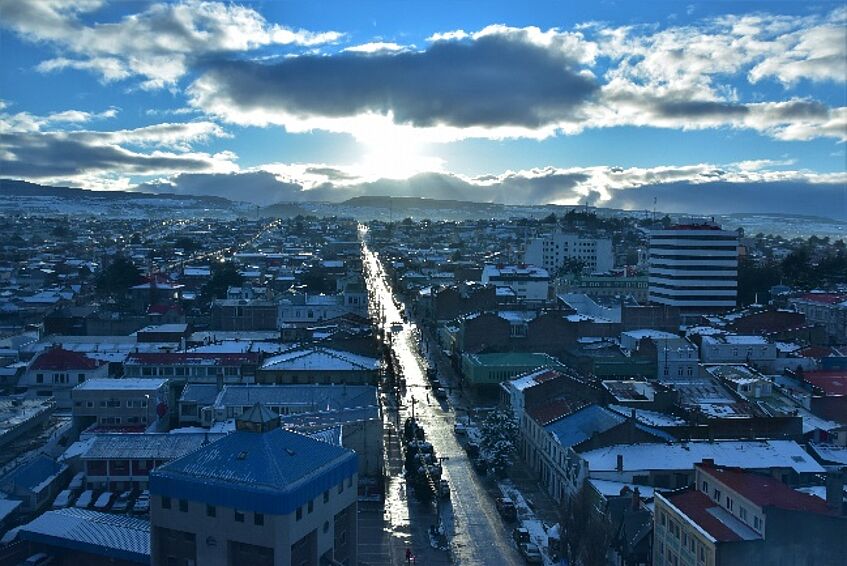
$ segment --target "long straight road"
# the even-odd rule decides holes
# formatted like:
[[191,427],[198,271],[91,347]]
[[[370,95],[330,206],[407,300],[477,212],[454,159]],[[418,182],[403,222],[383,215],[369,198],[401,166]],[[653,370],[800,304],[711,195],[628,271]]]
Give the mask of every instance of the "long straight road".
[[[414,323],[404,321],[402,314],[404,305],[396,303],[389,283],[378,257],[365,244],[363,251],[364,266],[375,312],[381,319],[387,334],[393,334],[391,346],[398,360],[407,384],[406,393],[401,402],[401,421],[414,410],[417,420],[425,428],[428,441],[432,443],[439,457],[448,457],[443,463],[444,478],[448,480],[451,490],[451,499],[442,505],[442,520],[449,537],[453,564],[503,566],[524,564],[510,540],[508,526],[503,523],[496,510],[484,484],[473,469],[465,452],[456,440],[453,429],[456,417],[450,402],[440,403],[427,394],[426,363],[418,353],[419,333]],[[397,501],[394,493],[387,493],[386,507],[390,509],[409,504],[408,500]],[[391,328],[402,324],[402,329],[392,333]],[[409,525],[396,525],[407,529]]]

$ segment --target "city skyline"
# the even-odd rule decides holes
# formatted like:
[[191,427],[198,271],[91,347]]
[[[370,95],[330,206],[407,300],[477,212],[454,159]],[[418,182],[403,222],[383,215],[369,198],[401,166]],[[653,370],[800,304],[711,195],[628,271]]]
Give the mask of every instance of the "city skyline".
[[719,212],[731,197],[740,211],[816,211],[839,220],[847,217],[845,155],[847,132],[847,9],[837,2],[653,3],[604,2],[582,5],[536,3],[522,9],[508,4],[427,4],[367,3],[353,7],[346,4],[177,2],[3,2],[0,35],[5,56],[0,81],[1,176],[46,184],[215,195],[262,204],[304,200],[340,201],[358,195],[418,196],[516,204],[593,204],[631,209],[650,207],[657,200],[664,211]]

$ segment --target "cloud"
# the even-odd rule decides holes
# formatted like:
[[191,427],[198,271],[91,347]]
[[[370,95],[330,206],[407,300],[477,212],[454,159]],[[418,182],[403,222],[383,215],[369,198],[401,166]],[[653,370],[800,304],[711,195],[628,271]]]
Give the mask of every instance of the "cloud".
[[576,111],[597,88],[593,78],[578,69],[575,61],[563,52],[505,35],[489,34],[469,42],[436,42],[424,51],[392,53],[344,53],[328,56],[302,55],[271,63],[236,60],[221,60],[208,63],[201,77],[188,88],[191,104],[227,121],[257,125],[280,124],[295,132],[316,126],[334,131],[367,130],[367,125],[356,119],[363,116],[389,118],[393,123],[421,129],[446,127],[455,129],[484,131],[505,128],[533,130],[577,119]]
[[378,41],[347,47],[342,50],[345,52],[364,53],[393,52],[404,51],[413,47],[414,46],[406,46],[391,42],[386,42]]
[[312,46],[339,40],[341,34],[337,32],[316,32],[292,29],[268,22],[252,8],[231,4],[190,0],[172,3],[154,3],[142,12],[128,15],[115,22],[97,22],[88,26],[80,17],[81,13],[93,20],[101,1],[40,0],[35,2],[20,2],[16,0],[0,0],[0,22],[30,40],[52,43],[62,51],[62,56],[42,62],[37,68],[45,73],[69,68],[92,71],[108,82],[139,76],[143,78],[142,87],[151,89],[174,85],[197,58],[212,53],[249,51],[266,45],[291,45]]

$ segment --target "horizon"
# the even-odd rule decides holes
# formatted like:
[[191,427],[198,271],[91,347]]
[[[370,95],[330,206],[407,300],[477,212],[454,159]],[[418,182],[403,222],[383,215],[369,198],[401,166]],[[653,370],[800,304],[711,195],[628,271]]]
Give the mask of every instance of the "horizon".
[[417,197],[515,205],[580,204],[629,210],[659,209],[672,213],[796,213],[847,220],[847,10],[840,2],[650,3],[605,2],[567,7],[542,1],[524,7],[492,2],[482,14],[467,4],[431,4],[408,11],[380,1],[355,7],[333,2],[317,10],[308,3],[128,2],[43,2],[27,4],[0,1],[0,37],[5,55],[0,78],[0,176],[46,185],[222,197],[264,205],[280,202],[342,202],[357,196]]

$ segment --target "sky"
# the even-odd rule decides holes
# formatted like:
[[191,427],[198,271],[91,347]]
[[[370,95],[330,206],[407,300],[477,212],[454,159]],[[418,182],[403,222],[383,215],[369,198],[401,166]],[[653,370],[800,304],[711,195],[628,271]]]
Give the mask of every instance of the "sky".
[[757,212],[806,213],[847,220],[847,6],[844,2],[642,1],[541,2],[338,1],[160,2],[85,0],[0,1],[0,177],[101,190],[130,190],[215,195],[262,204],[311,200],[341,201],[359,195],[416,196],[514,204],[583,204],[698,213]]

